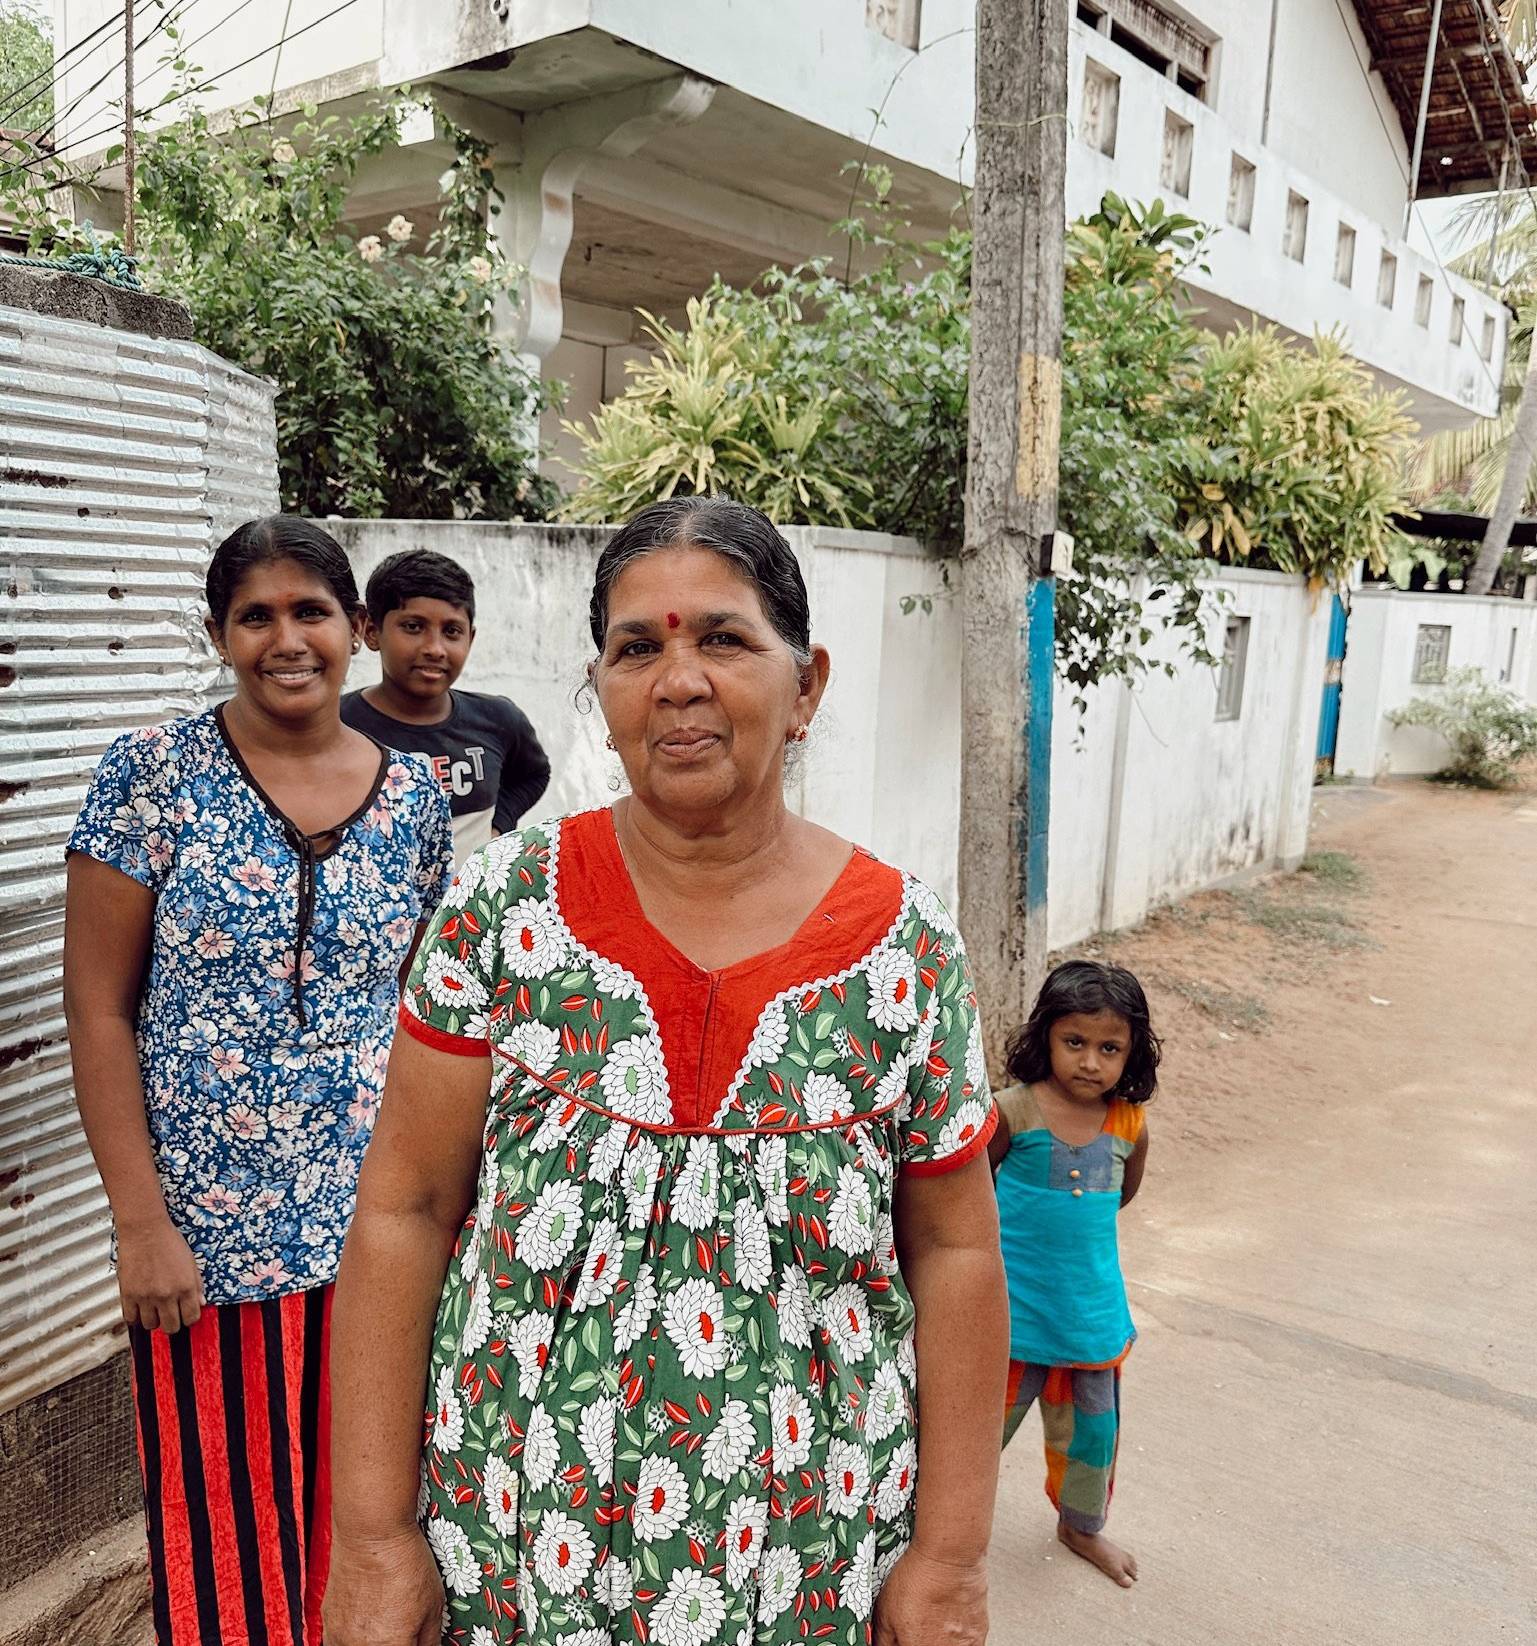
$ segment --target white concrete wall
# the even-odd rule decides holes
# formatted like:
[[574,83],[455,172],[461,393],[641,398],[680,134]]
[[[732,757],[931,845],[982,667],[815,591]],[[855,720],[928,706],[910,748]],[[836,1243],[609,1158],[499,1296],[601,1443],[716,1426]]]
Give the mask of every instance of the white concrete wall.
[[[830,688],[789,790],[795,808],[927,880],[945,899],[954,902],[959,821],[959,620],[952,601],[944,597],[944,564],[909,540],[829,529],[788,528],[808,583],[814,638],[829,645],[834,662]],[[477,640],[462,682],[468,689],[508,694],[527,712],[552,759],[553,783],[539,814],[549,816],[610,802],[620,775],[619,761],[603,747],[604,725],[595,708],[583,714],[575,701],[593,648],[586,624],[592,572],[608,529],[460,523],[327,521],[354,561],[360,585],[383,556],[408,547],[430,547],[458,559],[476,580]],[[934,616],[902,616],[899,600],[906,594],[938,594]],[[349,685],[364,686],[377,678],[377,659],[365,650],[355,663]]]
[[[1173,680],[1151,673],[1132,691],[1116,684],[1094,691],[1082,724],[1060,685],[1055,706],[1048,935],[1057,947],[1110,925],[1132,924],[1159,903],[1257,866],[1296,863],[1304,853],[1327,624],[1327,602],[1313,606],[1300,582],[1274,574],[1224,570],[1213,578],[1212,624],[1234,613],[1252,618],[1241,718],[1217,723],[1214,672],[1185,665]],[[807,574],[814,638],[829,646],[834,661],[830,689],[789,791],[795,808],[921,876],[952,903],[956,894],[960,788],[960,613],[941,562],[907,539],[793,527],[786,532]],[[461,561],[477,581],[478,631],[464,686],[509,695],[526,710],[551,754],[554,775],[543,816],[606,803],[617,793],[620,765],[604,747],[601,716],[580,712],[575,701],[592,648],[586,617],[592,570],[608,529],[384,521],[327,523],[351,554],[361,582],[384,555],[408,546],[432,547]],[[353,667],[353,686],[376,679],[377,661],[365,652]],[[901,613],[903,595],[934,595],[933,612]]]
[[[1252,869],[1296,865],[1305,852],[1314,756],[1327,639],[1328,602],[1311,598],[1299,578],[1225,567],[1210,579],[1206,613],[1214,649],[1219,650],[1222,625],[1229,616],[1250,617],[1244,691],[1237,719],[1217,721],[1216,671],[1179,660],[1173,677],[1151,670],[1131,686],[1113,683],[1092,690],[1082,718],[1059,685],[1054,719],[1048,930],[1050,945],[1058,948],[1097,931],[1134,924],[1160,904]],[[1155,660],[1178,657],[1171,641],[1155,641]]]
[[[1208,107],[1102,36],[1075,21],[1070,53],[1068,207],[1070,218],[1093,212],[1108,189],[1137,202],[1158,198],[1219,229],[1203,262],[1186,277],[1194,294],[1216,301],[1211,324],[1220,331],[1247,314],[1269,320],[1303,337],[1340,327],[1352,352],[1387,381],[1412,393],[1415,414],[1426,429],[1458,425],[1495,412],[1510,315],[1499,301],[1414,250],[1401,236],[1403,193],[1353,173],[1363,141],[1357,128],[1376,123],[1370,92],[1352,55],[1342,60],[1318,47],[1320,85],[1337,72],[1355,76],[1354,92],[1335,86],[1336,107],[1325,112],[1294,82],[1292,94],[1273,89],[1272,135],[1282,105],[1296,131],[1319,131],[1316,169],[1305,168],[1282,148],[1258,144],[1258,111],[1249,105],[1236,125],[1218,110],[1232,104],[1219,87],[1218,109]],[[1115,153],[1107,156],[1083,140],[1084,65],[1091,60],[1119,77],[1119,117]],[[1194,128],[1190,194],[1183,199],[1165,186],[1161,176],[1165,118],[1169,110]],[[1253,217],[1248,231],[1227,225],[1230,171],[1235,152],[1256,167]],[[1294,192],[1310,203],[1304,258],[1300,264],[1282,251],[1289,195]],[[1335,279],[1336,242],[1342,222],[1356,231],[1353,275],[1348,287]],[[1378,303],[1379,267],[1385,250],[1398,260],[1392,306]],[[1428,324],[1418,323],[1416,301],[1421,276],[1433,282]],[[1453,298],[1466,307],[1462,339],[1451,342]],[[1235,39],[1225,48],[1224,62],[1249,62],[1248,47]],[[1495,322],[1490,361],[1480,355],[1485,317]]]
[[[867,22],[863,0],[666,0],[518,0],[501,20],[488,0],[355,0],[331,19],[338,0],[293,0],[288,22],[289,45],[276,54],[287,7],[270,0],[238,7],[233,0],[192,0],[177,7],[177,24],[210,85],[200,98],[211,109],[232,108],[272,89],[326,98],[413,82],[501,53],[513,53],[584,30],[598,30],[631,47],[639,78],[655,72],[655,60],[680,66],[843,137],[870,140],[875,108],[884,110],[874,144],[877,152],[952,178],[972,125],[972,0],[924,0],[919,53],[896,44]],[[79,102],[60,124],[59,141],[71,143],[113,124],[113,102],[122,95],[120,74],[91,89],[100,74],[123,56],[119,29],[95,56],[71,59],[60,81],[58,108]],[[122,9],[120,0],[52,0],[60,53]],[[161,64],[166,37],[147,38],[157,15],[147,7],[138,31],[147,41],[136,55],[140,107],[147,109],[170,89],[172,76]],[[581,46],[568,57],[556,53],[552,71],[562,76],[557,102],[582,95],[585,79],[610,73],[619,59],[606,47],[585,62]]]
[[1418,627],[1426,623],[1451,627],[1448,668],[1477,667],[1495,681],[1504,681],[1529,701],[1537,704],[1537,604],[1505,598],[1411,593],[1369,586],[1352,595],[1342,681],[1341,714],[1335,763],[1337,777],[1368,781],[1383,776],[1433,773],[1445,764],[1449,750],[1440,735],[1425,728],[1392,726],[1386,716],[1415,697],[1433,695],[1436,687],[1412,682]]

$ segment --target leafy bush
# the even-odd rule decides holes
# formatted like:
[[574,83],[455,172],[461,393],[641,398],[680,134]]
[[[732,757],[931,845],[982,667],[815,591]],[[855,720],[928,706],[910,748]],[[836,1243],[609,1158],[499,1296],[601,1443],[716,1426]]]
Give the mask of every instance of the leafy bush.
[[1368,369],[1348,355],[1339,335],[1319,336],[1310,348],[1289,343],[1267,327],[1236,331],[1221,341],[1211,339],[1201,367],[1202,427],[1193,441],[1179,501],[1189,539],[1224,559],[1303,575],[1314,589],[1337,581],[1362,558],[1377,573],[1385,570],[1398,537],[1390,515],[1409,506],[1403,471],[1414,424],[1404,409],[1403,397],[1378,391]]
[[1439,733],[1451,747],[1451,760],[1437,775],[1445,779],[1487,788],[1507,787],[1514,781],[1519,763],[1537,753],[1537,711],[1516,693],[1489,680],[1479,668],[1451,670],[1436,695],[1417,698],[1387,716],[1394,725],[1422,726]]
[[817,441],[838,413],[840,398],[836,390],[813,396],[796,383],[782,360],[789,331],[758,327],[752,332],[732,314],[734,296],[717,283],[705,297],[687,302],[688,326],[683,332],[641,311],[655,353],[631,367],[631,379],[622,396],[604,407],[592,426],[563,424],[582,443],[584,483],[566,505],[567,518],[591,522],[622,520],[647,503],[679,493],[726,493],[780,520],[817,516],[850,524],[851,481],[817,452]]
[[[632,365],[627,391],[584,426],[566,425],[582,444],[581,482],[564,511],[578,521],[612,519],[674,492],[723,491],[755,503],[781,523],[853,525],[957,545],[963,530],[969,370],[971,237],[964,228],[918,250],[904,240],[879,173],[866,217],[841,225],[853,244],[847,271],[821,260],[790,271],[770,270],[747,292],[716,282],[680,332],[645,317],[658,356]],[[1177,529],[1171,464],[1181,455],[1197,334],[1177,311],[1176,279],[1202,243],[1198,224],[1154,206],[1141,213],[1108,196],[1105,209],[1073,234],[1066,297],[1068,339],[1064,347],[1062,519],[1077,538],[1077,576],[1059,586],[1058,665],[1076,685],[1145,668],[1144,647],[1152,635],[1132,578],[1145,571],[1190,649],[1205,658],[1198,588],[1199,554]],[[853,272],[853,248],[863,249],[869,266]]]
[[17,130],[47,131],[52,126],[54,109],[53,62],[50,9],[38,0],[0,0],[0,125]]
[[309,115],[282,138],[258,114],[216,142],[200,109],[147,136],[139,158],[140,228],[149,282],[192,307],[198,340],[243,368],[276,380],[280,482],[285,508],[316,514],[426,518],[538,518],[552,496],[535,471],[539,382],[499,347],[492,328],[493,298],[513,280],[488,240],[483,219],[494,185],[484,144],[450,125],[457,157],[445,180],[437,227],[419,253],[414,225],[397,216],[385,235],[354,240],[341,226],[347,191],[363,159],[394,145],[406,102],[399,98],[346,121]]
[[[423,518],[539,518],[548,511],[556,490],[537,475],[537,418],[544,392],[537,378],[504,351],[493,334],[493,304],[516,280],[487,235],[488,206],[497,196],[487,146],[436,113],[455,148],[428,235],[398,215],[382,234],[354,238],[342,223],[347,194],[363,161],[392,147],[412,99],[403,93],[345,121],[309,110],[286,132],[275,132],[260,96],[230,131],[218,133],[185,94],[198,72],[181,56],[178,29],[164,28],[177,80],[154,115],[173,102],[186,113],[140,133],[137,188],[140,273],[146,285],[190,306],[197,340],[236,364],[276,382],[279,480],[284,508],[305,513]],[[69,170],[34,148],[27,168],[0,172],[0,194],[29,231],[33,251],[58,254],[94,245],[93,230],[59,218],[49,194]]]

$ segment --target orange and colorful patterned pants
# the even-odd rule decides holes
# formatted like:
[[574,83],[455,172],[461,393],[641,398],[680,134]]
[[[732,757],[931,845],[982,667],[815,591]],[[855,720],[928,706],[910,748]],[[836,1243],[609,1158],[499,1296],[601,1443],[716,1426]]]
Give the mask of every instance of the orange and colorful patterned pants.
[[1113,1490],[1120,1413],[1120,1365],[1095,1369],[1053,1367],[1010,1361],[1002,1444],[1007,1445],[1031,1406],[1039,1400],[1045,1437],[1046,1493],[1066,1526],[1087,1534],[1099,1533],[1105,1523]]

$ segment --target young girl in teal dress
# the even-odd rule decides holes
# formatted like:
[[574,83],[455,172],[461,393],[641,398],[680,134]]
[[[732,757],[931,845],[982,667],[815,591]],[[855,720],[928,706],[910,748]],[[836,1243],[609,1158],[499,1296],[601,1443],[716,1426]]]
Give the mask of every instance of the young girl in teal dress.
[[1103,1536],[1118,1445],[1120,1369],[1135,1337],[1119,1263],[1116,1219],[1140,1187],[1149,1144],[1142,1106],[1154,1096],[1161,1048],[1139,980],[1124,967],[1071,960],[1049,974],[1027,1022],[1009,1041],[1007,1068],[1015,1083],[996,1096],[1001,1119],[990,1142],[1010,1303],[1011,1343],[1003,1438],[1006,1446],[1033,1402],[1040,1401],[1045,1437],[1048,1496],[1059,1513],[1059,1540],[1126,1588],[1138,1577],[1135,1558]]

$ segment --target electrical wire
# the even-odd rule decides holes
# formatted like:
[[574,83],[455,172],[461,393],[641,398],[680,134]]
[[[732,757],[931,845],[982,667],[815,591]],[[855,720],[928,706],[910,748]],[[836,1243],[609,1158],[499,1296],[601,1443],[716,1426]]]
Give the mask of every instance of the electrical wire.
[[[44,95],[41,84],[53,77],[53,89],[56,90],[59,82],[55,71],[62,67],[77,53],[90,46],[85,57],[93,56],[106,42],[97,38],[120,24],[122,14],[108,18],[100,25],[50,61],[48,65],[20,86],[13,88],[11,95],[17,99],[8,110],[0,114],[0,126],[8,125],[20,111]],[[89,45],[94,40],[98,41],[96,45]]]
[[[356,4],[358,0],[342,0],[339,4],[320,17],[214,75],[163,98],[144,113],[151,115],[186,98],[215,85],[226,76],[236,72],[322,24]],[[119,124],[115,123],[75,139],[34,160],[20,163],[0,173],[0,186],[21,175],[37,172],[55,161],[64,154],[99,141],[118,132]]]
[[[110,79],[122,73],[126,66],[126,55],[109,66],[92,84],[79,94],[62,110],[57,110],[46,124],[55,129],[89,97]],[[139,50],[175,21],[194,0],[180,0],[179,5],[169,11],[163,9],[160,19],[144,36],[135,49],[135,61]],[[45,128],[43,124],[20,137],[20,143],[30,146],[37,144]],[[159,0],[142,0],[142,4],[159,3]],[[140,8],[136,6],[134,12],[136,22]],[[127,18],[126,5],[122,18]],[[52,153],[63,152],[55,148]]]

